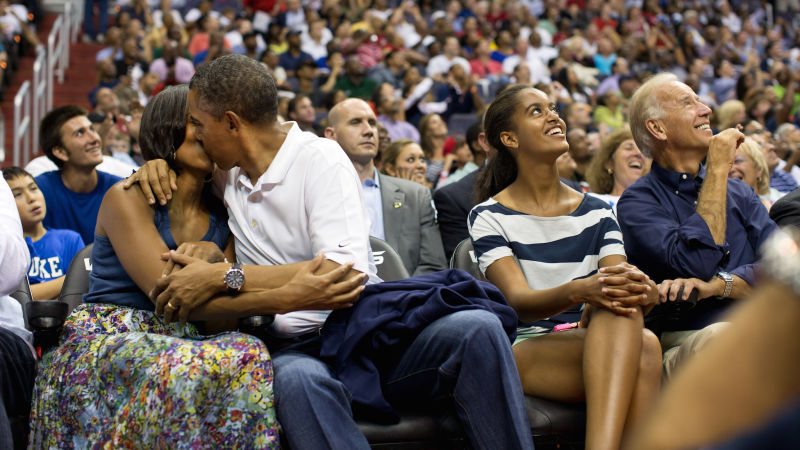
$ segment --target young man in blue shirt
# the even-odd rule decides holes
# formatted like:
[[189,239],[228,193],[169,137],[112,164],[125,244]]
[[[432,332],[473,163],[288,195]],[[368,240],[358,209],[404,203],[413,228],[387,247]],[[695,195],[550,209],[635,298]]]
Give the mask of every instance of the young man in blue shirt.
[[40,143],[45,155],[58,166],[60,170],[44,173],[35,179],[45,198],[48,213],[42,224],[47,228],[71,229],[79,233],[86,244],[93,243],[97,215],[105,192],[121,178],[104,172],[98,172],[95,167],[103,161],[101,137],[93,130],[86,110],[80,107],[70,105],[53,109],[42,120],[40,128]]
[[[675,302],[680,309],[663,312],[657,326],[662,332],[662,347],[664,351],[664,373],[667,378],[681,361],[699,350],[722,326],[714,325],[733,300],[744,296],[754,282],[754,265],[760,245],[776,227],[754,191],[739,180],[727,178],[738,145],[745,139],[740,130],[731,128],[714,135],[709,124],[711,111],[689,87],[670,74],[661,74],[652,78],[635,93],[631,102],[631,128],[636,143],[653,161],[651,172],[626,189],[618,204],[618,216],[629,260],[657,282],[662,302]],[[699,301],[695,307],[682,303],[696,287]],[[676,298],[682,287],[683,296]]]

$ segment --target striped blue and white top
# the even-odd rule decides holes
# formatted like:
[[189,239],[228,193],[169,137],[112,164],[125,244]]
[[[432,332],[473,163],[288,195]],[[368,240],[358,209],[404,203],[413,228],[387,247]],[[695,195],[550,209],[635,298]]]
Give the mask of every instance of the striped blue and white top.
[[[468,224],[472,241],[481,271],[485,273],[488,267],[500,258],[513,256],[521,269],[531,289],[538,290],[553,288],[575,279],[584,278],[596,273],[599,261],[608,255],[625,255],[621,231],[614,214],[609,204],[595,197],[586,195],[576,210],[567,215],[554,217],[538,217],[513,210],[491,199],[474,207],[469,215]],[[580,317],[579,308],[574,308],[540,323],[547,327],[559,323],[577,321]]]

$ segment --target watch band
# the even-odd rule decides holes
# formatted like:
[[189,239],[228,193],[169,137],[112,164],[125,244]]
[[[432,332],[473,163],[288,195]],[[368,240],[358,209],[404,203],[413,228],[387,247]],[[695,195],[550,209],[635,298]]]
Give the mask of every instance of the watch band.
[[760,273],[784,285],[792,290],[794,294],[800,297],[800,230],[793,227],[787,227],[777,230],[766,240],[761,249],[762,257],[758,268]]
[[733,277],[730,273],[726,272],[719,272],[715,275],[721,279],[725,282],[725,287],[723,292],[722,297],[725,298],[729,297],[732,291],[734,281]]
[[242,264],[234,262],[228,270],[225,275],[223,279],[225,283],[229,290],[239,291],[244,283],[244,274]]

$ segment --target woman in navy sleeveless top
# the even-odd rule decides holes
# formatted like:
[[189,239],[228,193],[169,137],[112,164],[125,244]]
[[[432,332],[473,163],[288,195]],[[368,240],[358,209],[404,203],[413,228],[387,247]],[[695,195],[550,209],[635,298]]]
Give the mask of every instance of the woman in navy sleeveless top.
[[[31,447],[116,447],[152,448],[237,447],[273,448],[279,445],[272,391],[273,368],[266,348],[259,339],[235,331],[204,337],[192,323],[169,323],[154,313],[154,304],[147,295],[162,274],[174,268],[166,264],[161,255],[191,241],[194,256],[212,262],[235,257],[222,203],[210,194],[211,183],[205,182],[215,168],[194,137],[193,127],[187,127],[187,86],[166,89],[149,102],[142,118],[141,143],[145,159],[165,158],[177,174],[178,190],[166,206],[150,207],[140,189],[124,190],[120,182],[109,190],[104,199],[98,218],[93,253],[90,291],[65,324],[60,347],[42,359],[34,398]],[[224,329],[224,324],[206,322],[206,329]]]

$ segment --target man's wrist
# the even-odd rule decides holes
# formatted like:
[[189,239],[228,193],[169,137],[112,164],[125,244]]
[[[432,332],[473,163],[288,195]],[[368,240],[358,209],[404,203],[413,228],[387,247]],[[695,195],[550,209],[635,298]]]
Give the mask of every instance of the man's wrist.
[[212,264],[213,274],[210,276],[213,281],[213,286],[215,290],[215,293],[226,292],[228,291],[228,287],[225,281],[225,276],[227,272],[231,266],[230,262],[226,261]]

